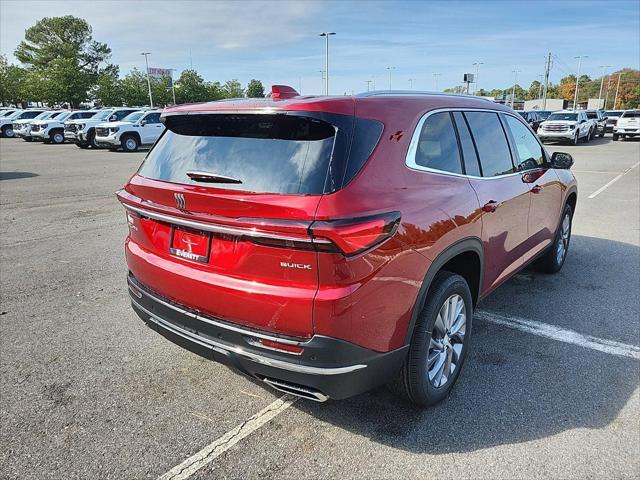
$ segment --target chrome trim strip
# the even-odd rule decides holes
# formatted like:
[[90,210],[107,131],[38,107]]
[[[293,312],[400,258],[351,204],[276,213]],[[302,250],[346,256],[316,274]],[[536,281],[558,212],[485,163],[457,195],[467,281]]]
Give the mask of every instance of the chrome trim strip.
[[276,390],[310,400],[320,402],[325,402],[330,398],[319,391],[281,381],[269,378],[264,378],[264,382]]
[[[419,121],[413,133],[405,159],[405,165],[412,170],[456,177],[479,180],[492,180],[506,178],[522,174],[523,171],[498,176],[484,177],[455,173],[419,166],[415,161],[418,143],[422,127],[428,117],[436,113],[449,112],[486,112],[509,115],[517,119],[529,128],[528,124],[522,121],[522,118],[517,114],[502,110],[484,109],[469,107],[458,107],[454,108],[442,108],[432,110],[424,114]],[[540,144],[534,131],[534,135]],[[542,149],[546,152],[541,144]]]
[[215,326],[241,334],[245,336],[263,339],[290,345],[304,347],[309,341],[296,341],[260,333],[219,322],[183,309],[175,305],[169,303],[146,291],[134,284],[133,287],[129,282],[129,289],[135,294],[134,288],[143,294],[155,301],[182,314]]
[[285,235],[259,231],[255,229],[248,229],[211,224],[194,220],[190,220],[166,214],[155,212],[130,205],[131,204],[123,203],[124,208],[146,217],[165,222],[209,232],[236,235],[242,235],[254,238],[265,238],[314,244],[331,244],[329,240],[314,238],[316,239],[292,237]]
[[271,367],[299,373],[318,375],[335,375],[348,373],[368,367],[362,364],[331,368],[314,367],[292,363],[267,357],[246,351],[239,347],[231,347],[219,343],[209,339],[205,339],[197,336],[164,320],[148,310],[131,298],[133,304],[149,316],[150,321],[153,321],[157,325],[179,336],[195,343],[223,354],[234,353],[245,358],[245,359]]

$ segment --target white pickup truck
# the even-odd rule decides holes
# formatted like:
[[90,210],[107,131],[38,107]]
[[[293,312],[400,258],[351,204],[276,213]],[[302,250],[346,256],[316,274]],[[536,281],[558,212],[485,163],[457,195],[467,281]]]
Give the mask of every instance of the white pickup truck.
[[588,118],[585,111],[563,110],[554,112],[541,123],[537,131],[538,136],[543,143],[549,140],[569,141],[576,145],[582,140],[588,142],[594,136],[596,127],[594,122]]
[[613,129],[613,140],[616,141],[620,138],[631,138],[636,136],[640,136],[640,110],[626,110],[618,119],[616,124]]
[[31,123],[31,135],[34,140],[44,141],[46,143],[53,143],[58,144],[63,143],[65,139],[64,134],[64,122],[68,120],[79,119],[84,119],[92,117],[98,111],[92,110],[87,111],[66,111],[62,113],[54,118],[43,120],[38,120]]
[[100,110],[91,118],[79,120],[69,120],[65,122],[64,131],[64,135],[65,139],[75,144],[80,148],[85,149],[91,147],[98,147],[95,143],[95,127],[99,124],[111,121],[119,121],[131,113],[140,110],[136,108],[120,107]]
[[13,128],[14,123],[19,120],[33,119],[37,116],[42,113],[44,109],[29,109],[27,110],[15,110],[13,113],[0,117],[0,136],[8,138],[12,138],[16,136],[15,135]]
[[33,118],[27,119],[14,120],[13,126],[13,130],[15,137],[20,138],[28,142],[32,141],[31,132],[31,124],[35,121],[41,120],[45,120],[50,118],[54,118],[62,113],[62,111],[50,110],[43,111]]
[[104,123],[96,126],[96,131],[95,142],[98,146],[115,150],[121,147],[123,151],[132,152],[136,151],[141,145],[151,145],[158,139],[164,130],[164,126],[160,121],[161,110],[150,110],[148,111],[140,111],[132,113],[119,122],[114,122]]

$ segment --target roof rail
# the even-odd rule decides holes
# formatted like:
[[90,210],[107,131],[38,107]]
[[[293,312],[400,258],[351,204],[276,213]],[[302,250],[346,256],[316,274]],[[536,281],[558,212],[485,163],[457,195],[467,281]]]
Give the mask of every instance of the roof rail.
[[359,97],[391,96],[397,95],[418,96],[450,96],[459,97],[480,99],[492,102],[492,100],[486,97],[477,96],[468,94],[462,94],[443,92],[420,91],[408,90],[382,90],[378,91],[374,91],[359,93],[354,96]]

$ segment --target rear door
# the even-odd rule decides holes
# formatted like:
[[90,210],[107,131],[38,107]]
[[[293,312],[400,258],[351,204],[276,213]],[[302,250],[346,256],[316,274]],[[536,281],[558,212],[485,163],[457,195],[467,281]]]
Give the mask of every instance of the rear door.
[[464,115],[472,134],[481,166],[481,177],[471,177],[470,182],[477,195],[482,212],[482,237],[485,253],[485,265],[483,287],[485,293],[494,288],[511,274],[522,266],[524,254],[526,250],[527,228],[529,209],[529,191],[514,166],[506,134],[497,112],[467,111]]
[[130,231],[126,252],[131,273],[141,283],[162,296],[216,318],[263,330],[305,337],[313,334],[312,307],[318,284],[317,254],[308,231],[322,194],[331,187],[333,161],[346,155],[351,117],[341,116],[343,123],[321,118],[325,115],[237,114],[169,115],[165,121],[168,128],[149,153],[140,169],[119,196],[127,208]]

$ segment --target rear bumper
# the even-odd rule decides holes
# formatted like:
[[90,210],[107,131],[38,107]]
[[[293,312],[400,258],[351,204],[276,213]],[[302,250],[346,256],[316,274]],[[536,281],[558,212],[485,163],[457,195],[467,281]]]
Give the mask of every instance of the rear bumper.
[[[242,327],[205,316],[169,301],[150,291],[130,274],[128,278],[130,296],[133,309],[146,324],[173,342],[193,352],[232,367],[245,374],[284,390],[291,386],[314,393],[317,400],[328,398],[343,399],[359,394],[386,383],[396,375],[405,359],[408,347],[384,353],[372,351],[342,340],[319,335],[306,339],[291,337],[282,337]],[[261,339],[303,347],[303,352],[299,355],[269,350],[255,344]]]

